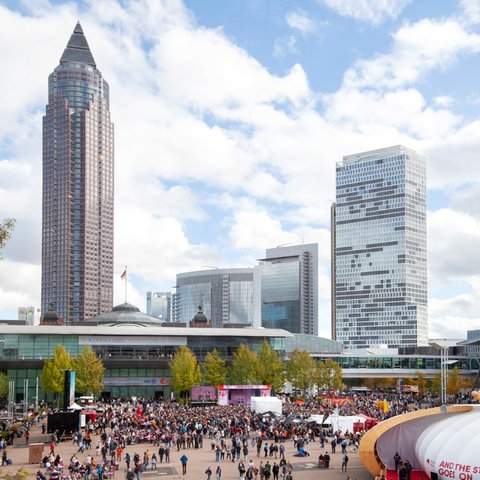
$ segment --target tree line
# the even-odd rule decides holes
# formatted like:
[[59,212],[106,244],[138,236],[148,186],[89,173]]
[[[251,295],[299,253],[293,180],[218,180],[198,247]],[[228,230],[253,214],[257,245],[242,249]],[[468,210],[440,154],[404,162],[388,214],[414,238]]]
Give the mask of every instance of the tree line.
[[[279,353],[271,348],[265,340],[256,355],[249,346],[241,344],[233,354],[233,359],[228,366],[215,347],[207,354],[203,362],[199,362],[191,349],[186,346],[180,346],[169,363],[172,390],[179,398],[188,399],[192,387],[202,385],[216,386],[225,384],[240,385],[252,384],[271,385],[274,393],[282,390],[286,381],[290,382],[294,388],[304,393],[315,385],[324,389],[340,389],[343,385],[341,367],[332,360],[318,361],[312,359],[307,351],[295,350],[287,362],[280,359]],[[98,395],[102,392],[105,368],[101,359],[96,355],[91,346],[85,346],[77,357],[72,358],[64,346],[59,344],[55,347],[52,358],[45,360],[40,380],[41,387],[45,393],[54,395],[55,399],[63,393],[65,372],[73,369],[76,373],[75,392],[79,395]],[[0,398],[8,395],[8,376],[0,372]]]
[[[241,344],[233,354],[233,359],[228,365],[215,347],[206,355],[204,361],[200,362],[188,346],[179,346],[169,364],[171,379],[171,388],[178,398],[188,400],[192,386],[206,385],[213,386],[229,384],[234,385],[271,385],[274,394],[282,390],[286,382],[290,383],[294,391],[303,396],[314,388],[325,391],[345,389],[341,366],[330,358],[323,361],[313,359],[306,350],[295,349],[284,362],[265,340],[256,355],[248,345]],[[103,363],[90,346],[85,346],[77,357],[72,358],[63,345],[56,345],[52,358],[45,360],[40,380],[40,384],[45,393],[57,396],[63,393],[65,370],[72,370],[76,372],[75,392],[80,395],[99,395],[103,390],[103,381],[105,369]],[[414,378],[403,378],[403,385],[417,385],[420,395],[428,393],[440,394],[441,379],[438,371],[433,379],[427,379],[424,373],[417,371]],[[454,367],[447,375],[447,395],[454,395],[471,386],[471,380],[462,377],[458,368]],[[360,380],[362,384],[372,390],[385,389],[397,389],[397,378],[371,378]],[[4,373],[0,373],[0,397],[5,397],[8,393],[8,376]],[[358,379],[348,379],[345,383],[358,383]]]
[[273,393],[279,392],[283,389],[285,382],[290,382],[293,388],[303,394],[315,386],[324,390],[339,389],[343,386],[341,367],[335,362],[329,359],[324,362],[312,358],[308,352],[295,349],[287,362],[282,361],[277,351],[271,349],[267,341],[264,342],[256,355],[248,346],[241,344],[234,353],[232,362],[228,365],[215,348],[207,354],[204,361],[200,363],[192,351],[187,346],[181,346],[176,352],[174,357],[169,363],[171,374],[171,385],[174,392],[182,398],[186,399],[192,387],[200,385],[211,385],[215,386],[227,384],[238,385],[251,385],[256,384],[271,385]]

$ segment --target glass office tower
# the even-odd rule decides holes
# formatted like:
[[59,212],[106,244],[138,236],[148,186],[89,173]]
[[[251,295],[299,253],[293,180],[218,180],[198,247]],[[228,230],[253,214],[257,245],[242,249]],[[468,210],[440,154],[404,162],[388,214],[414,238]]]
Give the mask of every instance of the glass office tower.
[[176,281],[176,287],[177,291],[172,302],[174,322],[189,323],[198,311],[198,306],[202,307],[203,312],[216,328],[228,327],[230,325],[242,325],[259,326],[255,319],[259,315],[257,308],[259,302],[255,300],[254,283],[254,269],[248,268],[220,269],[213,269],[177,274]]
[[52,304],[65,324],[72,324],[111,310],[113,302],[113,227],[114,193],[114,132],[109,110],[109,86],[97,68],[81,26],[78,22],[58,65],[49,77],[48,86],[48,103],[43,121],[42,285],[41,290],[41,307],[43,316]]
[[260,260],[260,265],[255,268],[259,269],[261,289],[261,325],[266,328],[277,328],[284,329],[292,333],[318,335],[318,244],[306,244],[302,245],[284,246],[267,249],[265,258]]
[[427,345],[427,264],[426,241],[426,162],[424,157],[402,145],[346,156],[336,167],[336,202],[332,216],[333,223],[332,234],[334,256],[332,274],[333,291],[335,296],[332,326],[335,330],[333,337],[347,348],[360,348],[380,346],[399,347]]
[[164,321],[165,322],[171,322],[172,296],[170,292],[147,292],[146,297],[146,313]]

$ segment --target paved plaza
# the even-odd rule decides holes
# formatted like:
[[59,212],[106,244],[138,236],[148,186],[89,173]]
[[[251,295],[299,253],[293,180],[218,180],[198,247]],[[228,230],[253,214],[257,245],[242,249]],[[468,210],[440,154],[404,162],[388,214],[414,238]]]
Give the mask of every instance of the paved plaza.
[[[372,480],[372,475],[362,466],[358,453],[348,450],[349,461],[347,472],[341,472],[341,449],[339,446],[336,453],[331,453],[331,446],[325,442],[325,448],[321,449],[319,441],[311,442],[306,447],[310,453],[310,457],[294,457],[295,450],[292,439],[284,442],[286,450],[286,459],[291,461],[293,468],[293,480],[310,480],[314,479],[346,480],[348,476],[352,480]],[[178,450],[172,446],[170,463],[158,463],[156,471],[149,469],[141,474],[141,479],[165,478],[179,480],[206,480],[205,470],[210,466],[213,473],[212,479],[216,478],[214,472],[219,464],[222,470],[222,480],[239,480],[239,473],[237,468],[238,462],[233,463],[229,460],[215,462],[215,453],[211,449],[209,439],[205,439],[203,448],[194,448]],[[18,468],[22,467],[35,474],[40,468],[39,464],[29,464],[29,448],[26,444],[24,438],[15,438],[14,445],[7,448],[8,458],[12,458],[12,466],[3,467],[4,472],[16,472]],[[77,458],[84,463],[88,452],[77,453],[78,448],[71,439],[59,443],[54,451],[63,457],[64,463],[67,467],[73,454],[77,454]],[[29,443],[44,443],[44,454],[48,454],[51,436],[47,434],[42,434],[40,426],[34,426],[31,430]],[[141,460],[146,449],[158,453],[158,448],[150,443],[141,443],[134,445],[127,445],[124,451],[123,456],[128,452],[133,459],[135,453],[139,453]],[[320,469],[317,464],[319,454],[327,451],[331,455],[330,469]],[[260,461],[279,462],[280,458],[270,457],[265,458],[263,453],[257,458],[256,451],[247,457],[258,466]],[[122,458],[119,468],[116,472],[115,479],[123,480],[126,476],[126,465]],[[185,453],[188,458],[187,471],[186,475],[182,475],[182,466],[179,458]],[[90,454],[100,460],[96,455],[96,446],[100,437],[94,435]]]

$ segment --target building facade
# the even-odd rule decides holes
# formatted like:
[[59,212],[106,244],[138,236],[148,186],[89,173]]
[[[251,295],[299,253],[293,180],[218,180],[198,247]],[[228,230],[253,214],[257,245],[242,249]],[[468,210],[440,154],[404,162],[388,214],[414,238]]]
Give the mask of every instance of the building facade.
[[333,214],[332,239],[334,253],[332,275],[334,297],[332,323],[335,329],[333,337],[347,348],[364,348],[381,346],[396,347],[420,346],[428,344],[427,317],[426,193],[426,159],[414,151],[403,146],[396,146],[347,156],[336,167],[336,200]]
[[233,269],[216,269],[196,271],[177,274],[176,281],[176,290],[173,301],[173,322],[178,323],[188,323],[197,315],[199,305],[208,319],[212,321],[212,326],[217,329],[231,325],[241,325],[260,326],[258,309],[259,301],[256,297],[255,292],[254,278],[255,270],[251,268],[235,268]]
[[25,323],[27,325],[39,325],[40,323],[41,311],[40,307],[29,306],[27,307],[18,307],[18,320]]
[[150,315],[160,319],[165,322],[171,322],[172,316],[171,317],[172,305],[172,296],[170,292],[147,292],[146,297],[146,313]]
[[66,325],[76,323],[111,310],[113,303],[113,235],[114,193],[114,131],[109,109],[109,86],[97,68],[81,26],[78,22],[58,65],[48,79],[48,103],[43,121],[43,192],[42,215],[42,266],[41,307],[43,315],[52,304]]
[[304,245],[284,246],[267,249],[265,258],[261,259],[258,267],[261,290],[261,325],[266,328],[281,328],[293,333],[318,335],[318,244],[306,244]]
[[265,341],[278,353],[281,359],[285,359],[285,340],[293,335],[285,331],[248,328],[193,328],[162,326],[158,319],[141,313],[136,307],[125,304],[115,307],[113,311],[98,317],[98,324],[90,325],[95,320],[74,326],[65,326],[61,329],[55,326],[19,326],[3,325],[0,335],[0,371],[5,372],[14,386],[14,398],[17,403],[26,398],[30,405],[36,400],[53,400],[53,395],[44,392],[39,381],[42,374],[45,359],[52,358],[56,345],[63,345],[72,358],[79,356],[84,347],[90,346],[102,361],[105,368],[102,397],[127,398],[133,396],[169,399],[172,395],[170,362],[179,346],[187,346],[201,363],[214,347],[228,364],[233,361],[233,355],[241,344],[248,346],[256,355]]

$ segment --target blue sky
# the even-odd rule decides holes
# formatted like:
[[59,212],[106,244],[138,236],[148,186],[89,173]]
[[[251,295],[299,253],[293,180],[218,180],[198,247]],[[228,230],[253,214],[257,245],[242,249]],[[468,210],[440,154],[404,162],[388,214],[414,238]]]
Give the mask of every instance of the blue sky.
[[55,68],[77,21],[80,20],[97,65],[111,86],[111,109],[116,135],[115,218],[115,303],[125,299],[120,275],[127,264],[129,301],[145,310],[145,291],[171,291],[177,273],[201,269],[203,265],[226,267],[253,267],[269,248],[286,243],[319,242],[320,299],[319,328],[321,335],[330,337],[330,206],[335,194],[335,165],[345,155],[402,143],[427,157],[428,216],[429,314],[430,337],[465,337],[467,329],[480,327],[477,305],[480,300],[480,161],[480,139],[478,70],[480,50],[480,1],[390,0],[151,0],[53,1],[46,0],[0,1],[0,43],[5,46],[0,52],[4,74],[0,79],[3,112],[0,118],[0,218],[15,217],[19,223],[0,263],[0,318],[16,318],[16,307],[40,303],[41,165],[41,121],[47,99],[47,77]]

